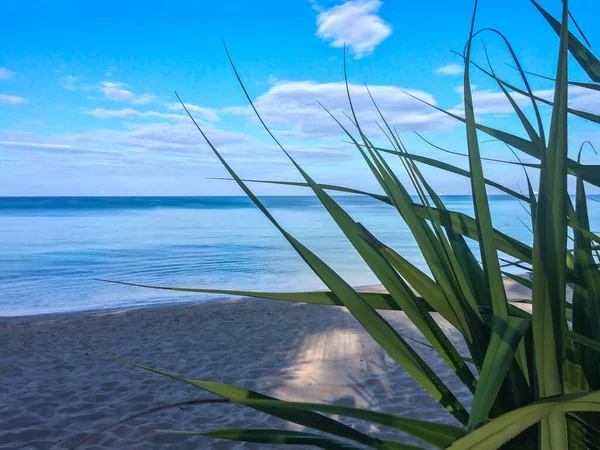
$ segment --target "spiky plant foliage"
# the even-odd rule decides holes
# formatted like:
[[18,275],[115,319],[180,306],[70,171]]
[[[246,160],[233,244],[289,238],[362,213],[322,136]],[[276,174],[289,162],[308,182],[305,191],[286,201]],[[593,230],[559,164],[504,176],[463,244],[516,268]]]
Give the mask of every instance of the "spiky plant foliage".
[[[464,117],[430,105],[465,125],[469,170],[409,152],[381,114],[382,130],[387,134],[392,148],[376,147],[360,127],[346,83],[353,130],[348,130],[332,115],[365,162],[385,194],[380,195],[332,185],[321,185],[310,177],[270,132],[244,89],[246,95],[265,129],[303,177],[304,182],[274,182],[308,188],[313,192],[388,292],[384,294],[357,291],[315,254],[284,229],[248,187],[250,180],[241,179],[195,121],[199,133],[238,185],[327,286],[330,292],[273,293],[202,289],[160,288],[196,292],[223,293],[297,302],[344,306],[389,356],[462,425],[454,426],[361,409],[324,404],[287,402],[236,386],[181,378],[146,367],[138,367],[175,378],[235,402],[320,432],[264,429],[231,429],[196,433],[219,438],[264,443],[302,444],[331,449],[399,449],[418,448],[407,444],[383,440],[370,433],[363,433],[325,415],[335,414],[393,428],[437,448],[466,449],[534,449],[551,450],[600,448],[600,275],[597,252],[600,236],[590,231],[585,183],[600,186],[600,168],[569,157],[567,133],[569,115],[582,117],[593,123],[600,123],[598,115],[569,108],[567,95],[569,84],[600,91],[600,62],[568,28],[569,18],[568,0],[564,0],[560,21],[549,14],[534,0],[529,0],[560,38],[553,101],[537,97],[511,46],[505,41],[525,87],[519,88],[497,77],[493,69],[478,65],[470,60],[475,14],[464,54]],[[407,224],[429,268],[430,275],[418,269],[359,224],[329,195],[332,190],[370,196],[393,207]],[[527,196],[484,177],[478,134],[486,134],[506,144],[514,152],[536,158],[540,164],[520,164],[539,172],[538,198],[529,179]],[[477,122],[474,113],[470,80],[473,67],[495,80],[524,128],[527,139]],[[472,407],[468,411],[445,383],[378,311],[401,309],[472,395]],[[497,188],[527,204],[532,216],[533,247],[498,231],[493,226],[486,186]],[[426,181],[416,163],[432,166],[470,179],[474,217],[450,210]],[[532,289],[532,314],[507,301],[503,274]],[[460,354],[431,314],[436,311],[461,333],[471,354],[466,358]],[[389,158],[399,158],[418,196],[416,200],[389,164]],[[591,80],[584,82],[568,81],[569,52]],[[531,123],[510,92],[528,97],[536,119]],[[499,252],[512,258],[509,263],[529,272],[531,278],[507,273]],[[550,105],[552,112],[549,130],[544,129],[538,104]],[[574,205],[567,189],[568,177],[576,178]],[[567,300],[566,286],[573,287],[573,301]],[[476,254],[467,241],[477,241]],[[575,248],[568,249],[570,234]]]

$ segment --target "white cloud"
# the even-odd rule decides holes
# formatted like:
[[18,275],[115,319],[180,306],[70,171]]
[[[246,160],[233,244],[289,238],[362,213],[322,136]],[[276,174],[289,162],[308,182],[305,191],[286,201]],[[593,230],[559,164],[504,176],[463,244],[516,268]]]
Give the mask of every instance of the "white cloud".
[[[193,104],[185,103],[186,108],[190,111],[195,118],[198,117],[211,122],[215,122],[220,120],[216,110],[212,108],[203,107]],[[164,105],[169,109],[183,112],[184,110],[180,103],[168,103]]]
[[[454,88],[454,92],[460,94],[464,94],[464,87],[463,85],[459,85]],[[477,90],[477,85],[473,84],[471,84],[471,91],[473,92]]]
[[125,88],[124,84],[119,82],[105,81],[100,83],[99,88],[105,97],[106,98],[118,102],[128,102],[136,104],[144,104],[154,100],[155,96],[147,94],[139,95],[134,94],[133,92]]
[[78,86],[76,85],[81,79],[81,77],[73,76],[68,74],[65,78],[64,86],[63,84],[64,89],[70,90],[72,91],[77,90]]
[[[600,92],[598,91],[592,90],[577,86],[571,86],[569,89],[569,106],[575,109],[600,114]],[[551,99],[551,96],[546,97]]]
[[133,101],[134,104],[145,104],[154,101],[156,97],[154,95],[148,94],[144,94],[142,95],[136,96]]
[[[4,130],[0,130],[0,154],[9,157],[22,154],[51,155],[61,158],[68,164],[85,162],[86,165],[98,163],[116,165],[141,165],[164,164],[167,159],[171,169],[192,164],[218,167],[220,164],[199,133],[191,123],[182,122],[177,124],[161,123],[138,125],[126,130],[97,129],[78,134],[37,135],[33,133]],[[211,141],[230,162],[243,163],[252,170],[257,160],[264,164],[285,162],[286,158],[278,147],[273,144],[264,144],[243,133],[233,132],[217,128],[209,124],[204,124],[203,129]],[[286,147],[302,162],[342,161],[350,159],[353,155],[346,144],[324,145],[293,145]],[[86,160],[69,157],[75,154],[80,155]]]
[[14,76],[14,72],[11,71],[5,68],[0,67],[0,80],[6,80],[10,79]]
[[[515,111],[503,92],[499,91],[484,90],[480,91],[476,91],[472,94],[474,109],[477,114],[504,114],[513,112]],[[528,105],[528,98],[519,94],[512,93],[511,96],[516,103],[523,108]],[[461,105],[461,110],[463,109]]]
[[251,110],[250,106],[229,106],[231,107],[226,107],[221,109],[220,112],[221,114],[236,115],[248,115],[252,114],[252,110]]
[[[515,111],[503,92],[499,91],[484,90],[478,91],[473,91],[473,103],[476,114],[507,114]],[[600,92],[576,86],[569,87],[569,106],[572,108],[589,112],[600,114]],[[531,102],[527,96],[512,92],[511,97],[522,109],[531,106]],[[535,96],[548,100],[552,100],[554,93],[553,89],[533,91]],[[462,111],[464,106],[460,103],[456,108]]]
[[95,117],[103,119],[120,118],[127,119],[150,118],[158,118],[178,121],[189,120],[189,118],[182,114],[175,114],[163,113],[152,111],[141,112],[130,108],[125,108],[117,110],[114,110],[102,108],[98,108],[88,111],[85,113]]
[[[108,139],[108,142],[128,147],[142,148],[148,150],[156,150],[160,152],[170,151],[180,153],[190,153],[200,148],[207,149],[204,140],[188,118],[188,122],[176,125],[164,124],[155,124],[139,126],[127,132],[121,132],[117,131],[105,137],[96,136],[96,140]],[[228,146],[250,142],[250,137],[242,133],[232,132],[205,125],[204,130],[207,135],[216,146]]]
[[111,100],[116,101],[131,101],[135,98],[134,94],[130,91],[123,88],[121,83],[105,82],[100,83],[100,89],[103,93],[105,97]]
[[458,75],[463,73],[464,69],[465,68],[461,65],[455,64],[449,64],[438,68],[435,72],[438,74],[447,75]]
[[56,135],[42,136],[27,132],[7,130],[0,130],[0,147],[6,155],[11,151],[21,154],[24,152],[34,152],[60,154],[87,153],[92,154],[106,154],[115,153],[115,150],[105,149],[101,149],[91,146],[85,145],[75,142],[72,135]]
[[[31,133],[0,130],[0,149],[16,151],[33,151],[66,154],[76,153],[105,154],[120,155],[124,157],[133,153],[147,153],[149,158],[153,155],[177,154],[181,155],[194,154],[199,150],[208,150],[202,137],[191,123],[182,123],[174,125],[167,123],[155,123],[150,125],[139,125],[127,130],[97,129],[78,134],[39,135]],[[227,131],[208,126],[204,129],[215,145],[227,147],[244,144],[250,142],[251,138],[245,134]],[[204,151],[204,156],[209,154]]]
[[76,153],[98,153],[98,150],[91,148],[83,148],[67,144],[31,141],[9,140],[0,141],[0,148],[7,150],[27,150],[48,151],[52,151]]
[[[472,95],[474,110],[477,115],[494,114],[507,114],[514,113],[513,107],[502,91],[482,90],[477,90],[473,89]],[[513,92],[510,94],[513,100],[522,108],[526,108],[532,104],[527,97]],[[464,108],[464,104],[462,102],[454,107],[453,112],[463,114]],[[536,91],[534,94],[547,99],[548,91]],[[456,89],[455,92],[463,93],[465,91]]]
[[[267,92],[256,99],[255,104],[259,112],[269,126],[276,130],[278,135],[306,139],[338,138],[343,135],[343,131],[322,107],[318,105],[317,100],[330,110],[332,114],[353,132],[354,128],[344,114],[350,112],[344,83],[328,83],[320,84],[308,81],[282,83],[271,87]],[[417,130],[423,131],[448,129],[454,123],[442,114],[405,94],[400,88],[393,86],[370,86],[370,91],[389,124],[397,128],[399,132]],[[350,89],[354,106],[363,129],[372,133],[381,134],[376,123],[381,123],[381,119],[374,106],[365,87],[351,84]],[[252,116],[250,107],[229,107],[221,110],[221,114],[232,114]],[[412,94],[433,104],[437,103],[430,94],[421,91],[405,90]]]
[[350,0],[326,10],[321,10],[317,17],[317,35],[325,41],[329,41],[331,46],[339,48],[348,45],[358,59],[371,54],[377,46],[391,34],[392,28],[377,14],[382,4],[381,0]]
[[0,94],[0,103],[13,105],[18,104],[26,103],[27,101],[26,99],[18,96],[6,95]]
[[[301,163],[313,161],[322,162],[326,161],[329,162],[340,162],[350,159],[354,153],[354,148],[347,144],[341,143],[342,144],[319,145],[314,146],[300,145],[286,145],[286,149],[293,155],[295,159]],[[276,154],[280,151],[278,147],[273,146],[271,150],[272,154]]]
[[276,77],[274,75],[270,74],[267,79],[263,81],[258,81],[254,83],[257,85],[274,85],[279,83],[283,81],[281,80],[280,80]]

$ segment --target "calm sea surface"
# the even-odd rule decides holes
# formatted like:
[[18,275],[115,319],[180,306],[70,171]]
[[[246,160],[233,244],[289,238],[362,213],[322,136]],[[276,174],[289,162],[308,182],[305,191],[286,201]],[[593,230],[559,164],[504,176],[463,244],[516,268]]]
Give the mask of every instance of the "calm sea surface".
[[[214,295],[177,293],[115,285],[93,280],[101,278],[170,286],[280,291],[323,289],[323,285],[271,224],[245,197],[115,197],[61,198],[0,198],[0,316],[10,316],[72,311],[96,310],[218,298]],[[350,283],[357,286],[378,284],[377,280],[348,243],[318,201],[312,197],[263,197],[264,202],[283,226],[335,269]],[[425,267],[407,227],[391,207],[368,198],[353,196],[343,196],[336,199],[350,214],[372,231],[374,235],[421,268]],[[518,219],[529,224],[530,218],[518,202],[507,196],[492,196],[491,205],[495,227],[510,235],[530,243],[531,235]],[[449,208],[473,215],[471,198],[467,196],[445,196],[444,200]],[[596,202],[590,202],[593,229],[599,229],[600,217]]]

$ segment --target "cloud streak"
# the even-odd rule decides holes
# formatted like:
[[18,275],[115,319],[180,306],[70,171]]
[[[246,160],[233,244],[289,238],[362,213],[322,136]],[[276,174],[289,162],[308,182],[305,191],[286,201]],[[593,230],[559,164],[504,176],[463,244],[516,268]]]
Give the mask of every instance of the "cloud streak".
[[98,108],[84,112],[87,114],[102,119],[112,119],[116,118],[127,119],[134,119],[157,118],[169,120],[180,121],[189,120],[189,118],[182,114],[177,114],[163,113],[155,111],[151,111],[141,112],[132,108],[114,109]]
[[449,64],[436,69],[435,72],[437,74],[444,75],[448,75],[452,76],[462,74],[465,68],[461,65],[455,64]]
[[[216,109],[198,106],[199,105],[185,103],[186,108],[191,112],[193,116],[203,119],[210,122],[216,122],[220,120],[220,118]],[[169,109],[183,112],[184,110],[180,103],[168,103],[164,105]]]
[[[97,129],[77,134],[72,133],[43,136],[33,133],[5,130],[0,132],[0,154],[7,158],[21,157],[25,154],[37,157],[50,156],[57,157],[56,161],[65,164],[93,164],[107,162],[114,166],[121,165],[155,165],[168,160],[171,169],[191,164],[198,165],[219,166],[219,162],[188,118],[188,122],[172,124],[168,123],[157,123],[138,125],[126,130]],[[249,164],[251,168],[258,159],[262,164],[285,163],[286,159],[280,149],[272,143],[265,144],[246,134],[224,130],[205,123],[203,129],[214,144],[230,162]],[[303,162],[344,161],[353,157],[346,144],[305,145],[301,144],[286,147]]]
[[[505,114],[514,113],[514,109],[503,92],[487,90],[475,90],[473,93],[473,103],[476,114]],[[597,114],[600,114],[600,92],[577,86],[569,86],[569,107],[580,110]],[[526,96],[514,92],[510,94],[512,98],[522,109],[531,106],[531,100]],[[554,94],[554,89],[534,90],[533,95],[541,98],[552,101]],[[455,107],[460,111],[464,110],[463,103]]]
[[64,89],[72,91],[78,90],[76,89],[78,88],[77,83],[82,79],[79,77],[71,75],[67,75],[64,80],[64,86],[63,84]]
[[24,98],[19,96],[17,96],[0,94],[0,103],[5,104],[11,105],[15,105],[19,104],[26,103],[29,101]]
[[14,72],[11,71],[5,68],[0,67],[0,80],[6,80],[10,79],[14,76]]
[[109,81],[100,82],[98,88],[103,94],[105,98],[117,102],[127,102],[135,104],[145,104],[154,100],[156,96],[148,94],[137,95],[124,87],[126,87],[124,83]]

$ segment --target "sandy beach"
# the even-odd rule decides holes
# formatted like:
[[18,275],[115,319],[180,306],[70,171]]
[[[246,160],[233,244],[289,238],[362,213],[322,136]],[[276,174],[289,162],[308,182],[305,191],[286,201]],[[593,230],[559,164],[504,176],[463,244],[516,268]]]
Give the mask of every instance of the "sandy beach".
[[[344,308],[252,299],[226,300],[118,311],[7,318],[0,319],[0,417],[0,449],[68,449],[95,432],[127,416],[155,406],[201,397],[211,398],[215,396],[182,383],[132,367],[90,351],[81,342],[129,360],[190,378],[234,384],[288,400],[327,402],[374,409],[395,414],[454,422],[453,418],[425,393],[409,376],[384,354]],[[258,445],[214,440],[202,437],[155,432],[159,429],[206,431],[217,428],[254,427],[277,427],[299,429],[292,425],[239,405],[213,404],[169,409],[140,417],[100,433],[76,448],[85,449],[152,449],[159,448],[196,449],[265,448]],[[469,393],[429,348],[415,344],[415,348],[468,406]],[[420,337],[402,312],[384,312],[385,317],[406,336]],[[374,427],[351,419],[346,422],[385,438],[400,438],[399,434],[382,427]],[[461,337],[447,322],[439,321],[459,346],[463,345]],[[512,296],[522,295],[514,285]]]

